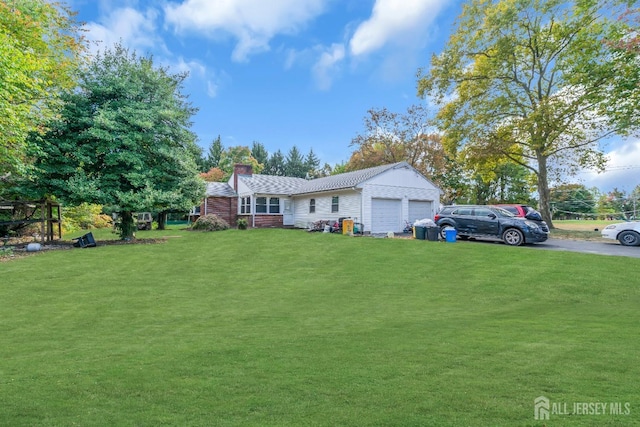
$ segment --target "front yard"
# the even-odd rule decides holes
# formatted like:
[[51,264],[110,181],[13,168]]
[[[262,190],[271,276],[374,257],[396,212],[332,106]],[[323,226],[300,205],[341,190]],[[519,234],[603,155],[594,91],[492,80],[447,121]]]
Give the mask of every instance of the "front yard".
[[[338,235],[274,229],[201,233],[177,230],[138,232],[138,237],[172,236],[163,244],[99,246],[95,248],[50,251],[0,264],[0,425],[277,425],[432,425],[436,426],[485,425],[640,425],[640,339],[640,291],[627,272],[640,269],[640,260],[496,245],[452,244],[401,239],[350,238]],[[610,402],[630,403],[630,414],[552,414],[549,421],[534,420],[534,400],[541,395],[554,402]]]

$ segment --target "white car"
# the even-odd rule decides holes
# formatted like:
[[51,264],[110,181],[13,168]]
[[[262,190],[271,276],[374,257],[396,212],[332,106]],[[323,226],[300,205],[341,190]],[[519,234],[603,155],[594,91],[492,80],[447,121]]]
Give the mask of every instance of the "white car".
[[628,222],[613,224],[606,226],[601,232],[603,238],[618,240],[623,246],[640,246],[640,222],[636,221]]

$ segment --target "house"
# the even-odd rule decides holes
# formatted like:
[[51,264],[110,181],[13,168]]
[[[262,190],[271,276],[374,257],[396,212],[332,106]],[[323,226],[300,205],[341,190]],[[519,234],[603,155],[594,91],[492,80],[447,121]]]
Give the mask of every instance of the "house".
[[215,213],[233,225],[240,218],[246,218],[249,227],[291,227],[306,228],[309,223],[320,220],[335,220],[349,217],[363,224],[366,233],[398,232],[404,228],[405,221],[413,222],[417,219],[433,218],[439,205],[441,190],[406,162],[400,162],[311,180],[298,178],[253,174],[250,165],[236,165],[233,174],[227,183],[208,183],[205,201],[200,207],[200,214]]

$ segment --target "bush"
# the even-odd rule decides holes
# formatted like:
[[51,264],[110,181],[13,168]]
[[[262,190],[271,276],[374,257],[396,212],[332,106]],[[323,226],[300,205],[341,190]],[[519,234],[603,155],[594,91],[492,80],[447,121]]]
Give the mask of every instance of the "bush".
[[248,225],[247,219],[243,218],[241,218],[237,220],[237,225],[238,229],[244,230],[247,229]]
[[63,219],[62,225],[64,233],[97,228],[107,228],[113,226],[112,218],[109,216],[102,213],[102,206],[88,203],[83,203],[77,206],[63,207],[62,213]]
[[229,224],[224,220],[216,215],[212,214],[209,214],[202,216],[190,227],[194,230],[209,231],[216,231],[225,230],[229,228]]

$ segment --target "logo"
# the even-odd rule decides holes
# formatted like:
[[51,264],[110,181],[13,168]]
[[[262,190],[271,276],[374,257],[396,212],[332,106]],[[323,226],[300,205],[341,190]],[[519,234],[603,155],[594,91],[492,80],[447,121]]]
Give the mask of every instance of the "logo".
[[534,420],[548,420],[550,413],[550,403],[549,399],[544,396],[538,396],[534,401]]
[[591,402],[551,402],[546,396],[540,396],[534,399],[534,420],[549,420],[551,415],[556,416],[628,416],[631,412],[631,406],[630,402],[595,401]]

